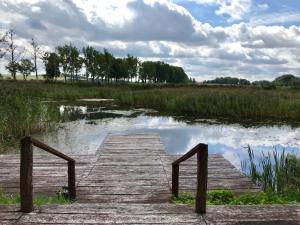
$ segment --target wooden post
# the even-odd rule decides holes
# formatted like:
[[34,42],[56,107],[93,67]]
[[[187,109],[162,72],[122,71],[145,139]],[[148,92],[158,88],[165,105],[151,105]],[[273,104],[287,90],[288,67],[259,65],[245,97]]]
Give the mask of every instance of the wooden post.
[[70,199],[75,200],[76,198],[76,185],[75,168],[75,161],[68,161],[68,190]]
[[179,185],[179,164],[173,164],[172,167],[172,194],[173,196],[178,197],[179,187],[178,189]]
[[207,190],[207,186],[208,166],[208,146],[206,145],[198,151],[197,156],[197,184],[196,203],[196,212],[201,214],[205,214],[206,212],[206,204]]
[[32,181],[33,159],[33,152],[31,139],[30,137],[26,137],[21,140],[21,159],[20,172],[20,186],[21,208],[21,212],[23,212],[28,213],[33,211],[34,210],[33,203],[33,188]]

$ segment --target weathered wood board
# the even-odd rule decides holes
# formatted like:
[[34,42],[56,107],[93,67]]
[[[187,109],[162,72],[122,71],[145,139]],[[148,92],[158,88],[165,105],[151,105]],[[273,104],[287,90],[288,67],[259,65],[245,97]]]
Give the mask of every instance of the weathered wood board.
[[[196,215],[193,208],[188,206],[175,205],[170,202],[171,192],[171,163],[180,156],[168,156],[158,134],[131,134],[108,135],[95,155],[72,155],[76,160],[77,194],[78,198],[75,203],[67,205],[48,205],[37,208],[33,213],[25,214],[18,212],[18,206],[8,206],[0,205],[0,224],[176,224],[198,224],[202,225],[213,224],[262,224],[258,221],[263,221],[267,224],[299,224],[299,205],[273,206],[209,206],[205,216]],[[67,186],[67,163],[52,156],[38,152],[34,156],[34,193],[53,195],[63,186]],[[259,190],[252,182],[221,156],[215,155],[209,155],[208,172],[208,189],[232,188],[236,193],[253,192]],[[19,155],[0,155],[0,186],[8,193],[19,193]],[[194,192],[196,187],[196,163],[193,158],[180,165],[180,179],[179,192]]]

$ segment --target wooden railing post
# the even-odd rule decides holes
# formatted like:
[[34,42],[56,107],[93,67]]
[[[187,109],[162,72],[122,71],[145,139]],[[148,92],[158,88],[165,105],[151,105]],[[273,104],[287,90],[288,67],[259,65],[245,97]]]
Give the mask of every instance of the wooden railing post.
[[207,187],[208,167],[208,147],[206,144],[205,147],[197,152],[197,184],[196,203],[196,212],[201,214],[205,214],[206,212],[206,205],[207,191]]
[[174,197],[178,197],[179,187],[178,189],[179,185],[179,164],[173,164],[172,167],[172,194]]
[[68,190],[70,199],[75,200],[76,198],[76,185],[75,168],[75,161],[68,161]]
[[21,157],[20,162],[21,160],[20,171],[20,188],[21,208],[21,212],[25,212],[28,213],[33,211],[34,210],[33,203],[33,187],[32,183],[33,163],[33,152],[31,139],[30,137],[26,137],[21,140]]

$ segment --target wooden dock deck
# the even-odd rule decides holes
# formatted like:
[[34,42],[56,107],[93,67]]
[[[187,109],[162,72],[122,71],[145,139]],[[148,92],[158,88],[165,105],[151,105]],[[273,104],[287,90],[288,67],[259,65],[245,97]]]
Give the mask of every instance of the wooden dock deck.
[[[76,158],[77,199],[75,203],[67,205],[47,205],[36,209],[33,213],[25,214],[18,212],[18,206],[10,206],[0,205],[0,224],[201,224],[260,224],[264,221],[268,224],[300,224],[300,207],[296,205],[274,206],[209,206],[206,215],[202,216],[195,213],[193,207],[172,204],[170,200],[171,196],[171,163],[180,156],[168,156],[158,134],[108,135],[95,155],[77,155],[71,157]],[[66,186],[67,176],[66,163],[60,159],[44,154],[39,153],[34,155],[34,173],[33,180],[34,192],[40,194],[54,195],[62,186]],[[215,155],[209,155],[208,166],[208,189],[230,188],[238,193],[258,191],[257,187],[246,177],[221,156]],[[0,155],[0,186],[8,193],[19,193],[19,155]],[[196,161],[192,159],[183,163],[180,169],[180,192],[194,192],[196,187]]]

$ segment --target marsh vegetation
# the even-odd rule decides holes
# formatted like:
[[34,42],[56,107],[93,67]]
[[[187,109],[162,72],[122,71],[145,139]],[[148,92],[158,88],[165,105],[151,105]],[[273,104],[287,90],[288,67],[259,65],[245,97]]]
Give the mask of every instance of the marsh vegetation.
[[250,87],[235,87],[183,85],[168,85],[130,84],[93,85],[87,83],[67,84],[63,83],[25,82],[18,82],[0,81],[0,113],[1,117],[0,126],[0,134],[1,146],[12,144],[19,140],[22,136],[42,131],[48,128],[52,124],[61,120],[60,116],[58,112],[51,107],[47,101],[65,100],[69,100],[97,98],[114,99],[119,106],[128,108],[139,107],[154,109],[163,115],[174,116],[187,116],[191,118],[207,118],[218,119],[231,122],[243,122],[260,121],[266,123],[289,123],[298,124],[300,117],[300,95],[299,91],[292,89],[287,89],[265,90],[260,88]]

